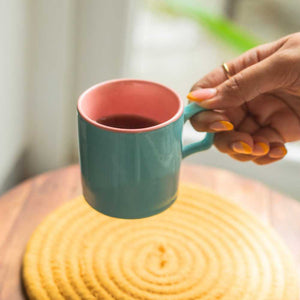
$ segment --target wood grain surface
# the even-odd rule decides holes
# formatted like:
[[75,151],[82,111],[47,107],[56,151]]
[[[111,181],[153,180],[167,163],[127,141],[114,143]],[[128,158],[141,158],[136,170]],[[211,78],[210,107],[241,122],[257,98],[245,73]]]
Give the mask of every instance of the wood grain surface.
[[[79,166],[75,165],[69,167],[46,173],[26,181],[11,190],[0,198],[0,300],[13,300],[26,299],[21,282],[21,261],[27,241],[36,227],[43,219],[47,215],[56,208],[81,193]],[[228,172],[228,171],[199,166],[183,164],[181,171],[181,182],[187,182],[206,187],[221,195],[233,200],[252,212],[265,222],[271,224],[283,239],[293,254],[300,272],[300,203],[294,200],[279,194],[259,183]]]

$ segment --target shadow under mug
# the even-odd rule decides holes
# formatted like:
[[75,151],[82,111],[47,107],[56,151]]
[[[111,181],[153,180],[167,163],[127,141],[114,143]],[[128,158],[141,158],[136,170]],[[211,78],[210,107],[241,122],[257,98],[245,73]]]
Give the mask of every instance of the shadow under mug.
[[[120,79],[101,83],[90,88],[81,95],[78,102],[78,114],[79,146],[82,184],[84,198],[94,209],[108,216],[129,219],[149,217],[165,210],[176,200],[177,195],[180,165],[182,158],[196,152],[205,150],[211,147],[213,142],[213,134],[207,132],[204,140],[182,147],[182,132],[184,122],[194,115],[204,110],[195,103],[191,103],[184,108],[183,103],[177,93],[165,86],[154,82],[130,79]],[[96,122],[99,118],[114,115],[137,115],[157,121],[159,125],[137,129],[127,129],[110,127]]]

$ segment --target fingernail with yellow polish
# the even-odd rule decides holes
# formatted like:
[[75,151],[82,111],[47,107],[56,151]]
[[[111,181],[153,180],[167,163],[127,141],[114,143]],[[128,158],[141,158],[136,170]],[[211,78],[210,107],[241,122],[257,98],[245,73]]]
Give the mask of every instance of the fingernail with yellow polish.
[[287,149],[283,146],[279,146],[281,147],[276,147],[271,149],[269,155],[272,158],[279,158],[284,157],[287,153]]
[[254,151],[253,152],[260,154],[262,154],[263,155],[268,153],[270,148],[269,148],[268,144],[261,142],[257,142],[259,143],[256,143],[254,147]]
[[286,155],[287,153],[287,149],[283,146],[282,145],[281,150],[283,153],[283,155]]
[[233,130],[234,127],[232,123],[227,121],[217,121],[215,122],[210,125],[210,129],[214,130],[215,131],[228,131]]
[[250,154],[252,153],[252,149],[251,146],[244,142],[240,141],[238,142],[236,142],[232,144],[232,147],[233,151],[234,151],[241,154]]
[[209,99],[216,95],[217,91],[215,88],[208,88],[204,89],[200,89],[190,92],[187,96],[187,97],[189,100],[201,102],[201,101]]

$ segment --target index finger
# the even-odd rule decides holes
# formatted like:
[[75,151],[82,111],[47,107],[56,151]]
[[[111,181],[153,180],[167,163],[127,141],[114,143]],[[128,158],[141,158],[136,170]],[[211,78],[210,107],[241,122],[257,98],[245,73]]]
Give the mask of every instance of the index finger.
[[[229,69],[230,76],[233,76],[241,71],[246,68],[261,61],[274,53],[285,43],[288,38],[288,36],[280,39],[274,42],[269,43],[258,46],[247,51],[238,57],[226,63]],[[216,87],[228,79],[221,65],[210,72],[193,85],[191,92],[200,88],[211,88]]]

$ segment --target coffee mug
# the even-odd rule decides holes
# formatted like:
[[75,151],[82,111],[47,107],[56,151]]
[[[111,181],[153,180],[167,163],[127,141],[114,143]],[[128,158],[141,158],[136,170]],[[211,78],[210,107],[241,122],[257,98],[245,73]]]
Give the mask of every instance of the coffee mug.
[[[182,146],[182,136],[183,124],[194,115],[205,110],[195,103],[188,104],[185,108],[182,101],[176,92],[165,86],[154,82],[130,79],[120,79],[100,83],[90,88],[81,95],[78,102],[78,114],[79,146],[82,184],[84,199],[96,210],[106,215],[119,218],[132,219],[148,217],[164,211],[176,201],[181,160],[190,154],[208,149],[213,145],[213,134],[208,132],[203,140],[186,146]],[[157,125],[150,127],[131,129],[111,127],[97,122],[99,119],[116,115],[136,115],[157,121]]]

